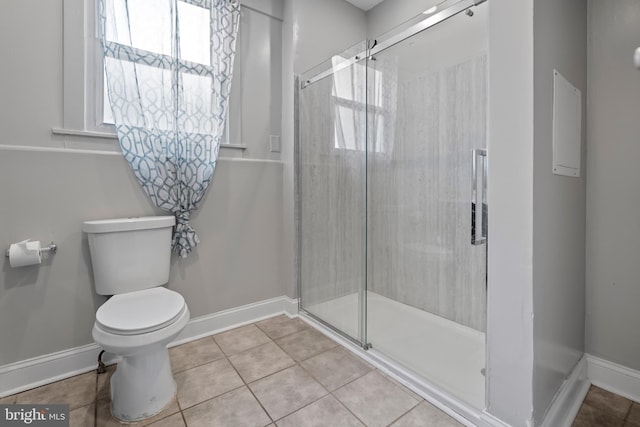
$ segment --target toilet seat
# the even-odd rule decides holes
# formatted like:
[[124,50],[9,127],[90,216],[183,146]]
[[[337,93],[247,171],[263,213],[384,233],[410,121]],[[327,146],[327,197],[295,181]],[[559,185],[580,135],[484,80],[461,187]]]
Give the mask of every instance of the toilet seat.
[[99,308],[96,313],[96,324],[106,332],[119,335],[139,335],[159,330],[175,322],[187,309],[184,298],[178,293],[162,287],[154,287],[154,288],[114,295]]

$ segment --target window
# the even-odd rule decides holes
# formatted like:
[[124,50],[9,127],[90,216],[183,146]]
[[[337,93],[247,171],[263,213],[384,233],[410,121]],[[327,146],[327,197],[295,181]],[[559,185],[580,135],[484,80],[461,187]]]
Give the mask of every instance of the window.
[[[117,81],[115,91],[138,89],[141,93],[124,95],[137,100],[145,117],[153,119],[156,125],[172,127],[174,122],[163,114],[164,110],[171,110],[177,101],[173,86],[179,82],[180,90],[180,109],[188,113],[196,113],[204,117],[213,117],[214,111],[213,76],[217,70],[211,61],[217,61],[214,53],[212,59],[215,38],[211,36],[211,12],[202,1],[190,0],[169,1],[159,8],[156,0],[111,0],[104,2],[106,20],[102,29],[105,50],[104,65],[105,70],[125,70],[122,79]],[[101,121],[109,117],[108,101],[104,100]],[[102,90],[103,99],[108,94]]]
[[[84,102],[85,109],[83,130],[113,133],[115,130],[113,126],[114,120],[109,101],[101,42],[101,35],[99,31],[99,19],[96,7],[97,0],[85,0],[85,28],[88,34],[84,48],[85,75]],[[170,34],[162,28],[171,28],[171,23],[164,22],[170,17],[164,16],[154,16],[154,12],[158,10],[153,0],[136,0],[127,2],[115,1],[113,13],[128,13],[129,22],[136,24],[129,29],[110,28],[106,29],[106,39],[112,42],[161,55],[170,55],[173,47]],[[197,0],[181,0],[177,1],[180,31],[180,60],[208,65],[210,61],[210,13],[208,9],[198,6],[201,2]]]
[[[106,28],[106,41],[116,43],[120,46],[133,52],[142,51],[156,55],[160,64],[162,56],[172,56],[174,48],[172,39],[165,29],[170,28],[172,16],[168,14],[163,15],[158,12],[157,0],[140,0],[130,1],[116,0],[110,13],[119,14],[126,14],[127,18],[118,21],[134,24],[131,28]],[[211,93],[211,80],[200,76],[194,69],[193,64],[198,64],[202,74],[210,71],[211,56],[210,11],[202,0],[178,0],[177,5],[178,29],[180,34],[178,50],[179,54],[178,66],[184,70],[191,69],[182,73],[184,87],[193,89],[190,93]],[[96,92],[99,107],[96,111],[96,122],[98,126],[112,125],[114,120],[109,101],[105,72],[96,86]],[[105,61],[111,60],[103,57],[101,45],[101,35],[96,31],[94,42],[96,70],[103,70]],[[163,69],[161,64],[157,68],[142,70],[148,67],[140,67],[142,73],[163,73],[170,75],[174,70]],[[199,97],[189,104],[206,111],[211,108],[209,102],[202,103]],[[229,117],[227,115],[226,128],[222,140],[228,142]]]
[[[245,149],[252,148],[254,156],[267,157],[269,135],[280,135],[279,108],[272,108],[281,104],[281,54],[282,11],[275,6],[280,2],[261,0],[242,7],[240,29],[236,46],[236,55],[228,118],[223,139],[226,143],[222,147]],[[53,129],[53,133],[115,139],[115,130],[106,91],[102,53],[97,27],[96,8],[97,0],[63,0],[64,38],[64,110],[62,127]],[[180,42],[181,58],[188,61],[209,63],[208,10],[198,6],[203,0],[179,0],[179,18],[183,25]],[[138,5],[137,13],[143,13],[143,8],[158,0],[129,0],[129,6]],[[148,50],[159,49],[162,40],[139,40]],[[153,26],[152,19],[145,19],[147,24]]]

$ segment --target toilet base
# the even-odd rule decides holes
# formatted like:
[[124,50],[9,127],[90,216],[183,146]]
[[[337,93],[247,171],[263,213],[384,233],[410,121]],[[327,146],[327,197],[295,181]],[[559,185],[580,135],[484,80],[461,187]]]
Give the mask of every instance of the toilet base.
[[172,400],[176,394],[176,386],[171,369],[168,350],[165,344],[149,347],[144,353],[122,356],[121,360],[117,365],[117,369],[111,379],[111,412],[114,417],[125,422],[133,422],[149,418],[161,412]]

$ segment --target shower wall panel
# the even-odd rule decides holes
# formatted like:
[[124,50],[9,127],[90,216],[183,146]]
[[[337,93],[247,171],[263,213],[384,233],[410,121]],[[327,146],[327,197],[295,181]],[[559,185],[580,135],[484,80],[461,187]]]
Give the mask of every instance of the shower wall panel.
[[[414,64],[396,64],[395,71],[390,64],[394,58],[379,56],[378,61],[370,61],[370,82],[375,75],[387,86],[386,92],[396,96],[385,97],[383,111],[392,112],[384,125],[376,124],[376,117],[381,115],[374,109],[369,109],[368,196],[368,289],[381,295],[435,314],[481,331],[486,329],[486,245],[474,246],[470,245],[471,173],[472,148],[486,148],[487,63],[485,54],[458,63],[428,70]],[[369,100],[375,100],[380,87],[374,88],[369,84]]]

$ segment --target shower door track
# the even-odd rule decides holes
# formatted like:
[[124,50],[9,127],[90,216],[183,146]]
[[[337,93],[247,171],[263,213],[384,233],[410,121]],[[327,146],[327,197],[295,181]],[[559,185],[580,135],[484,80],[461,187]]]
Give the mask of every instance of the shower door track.
[[374,55],[440,23],[472,7],[477,6],[488,0],[460,0],[459,2],[412,25],[399,33],[380,41],[376,39],[372,42],[370,48],[344,60],[335,66],[301,82],[301,90],[310,85],[350,66],[368,56]]
[[362,342],[329,323],[325,321],[321,318],[303,308],[299,306],[299,312],[301,312],[306,316],[312,319],[326,328],[346,339],[352,343],[360,347],[364,350],[368,350],[371,349],[371,344]]

